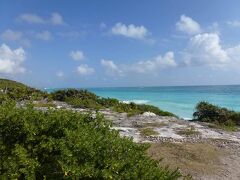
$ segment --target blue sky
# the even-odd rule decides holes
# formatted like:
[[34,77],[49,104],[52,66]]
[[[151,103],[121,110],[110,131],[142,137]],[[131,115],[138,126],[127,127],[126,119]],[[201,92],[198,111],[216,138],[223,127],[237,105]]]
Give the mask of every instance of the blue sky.
[[0,0],[0,77],[14,79],[36,87],[87,87],[130,86],[157,86],[180,85],[240,84],[240,2],[236,0],[229,1],[225,0],[203,0],[199,1],[185,0],[167,0],[163,1],[155,0],[148,1],[126,0],[116,1],[105,0],[101,1],[97,0],[73,0],[69,1],[65,0],[41,0],[35,1],[31,0]]

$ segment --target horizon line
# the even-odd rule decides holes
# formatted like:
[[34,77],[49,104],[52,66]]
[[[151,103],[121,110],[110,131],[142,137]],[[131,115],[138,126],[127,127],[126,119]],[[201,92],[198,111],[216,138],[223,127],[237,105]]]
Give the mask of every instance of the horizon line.
[[49,87],[39,88],[42,89],[90,89],[107,88],[151,88],[164,87],[162,88],[167,87],[198,87],[215,86],[240,86],[240,84],[218,84],[214,85],[159,85],[153,86],[155,85],[147,86],[102,86],[96,87],[92,86],[86,87]]

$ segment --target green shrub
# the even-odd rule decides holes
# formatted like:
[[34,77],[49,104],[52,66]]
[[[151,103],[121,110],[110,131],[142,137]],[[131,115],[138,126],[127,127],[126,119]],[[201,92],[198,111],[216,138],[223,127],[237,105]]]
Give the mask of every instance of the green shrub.
[[0,104],[1,104],[8,99],[7,95],[3,94],[5,93],[0,92]]
[[195,120],[207,122],[211,122],[220,124],[221,125],[229,126],[240,125],[240,113],[238,112],[233,111],[229,110],[226,108],[222,108],[218,106],[213,105],[207,102],[199,102],[196,107],[196,111],[193,115]]
[[110,123],[100,115],[93,117],[89,114],[84,114],[63,110],[49,110],[45,112],[34,110],[33,106],[29,106],[25,108],[16,108],[14,104],[6,103],[0,107],[0,179],[169,179],[177,179],[180,175],[178,171],[171,171],[166,168],[160,167],[159,162],[149,158],[146,154],[147,145],[133,143],[129,138],[121,138],[118,132],[110,129]]

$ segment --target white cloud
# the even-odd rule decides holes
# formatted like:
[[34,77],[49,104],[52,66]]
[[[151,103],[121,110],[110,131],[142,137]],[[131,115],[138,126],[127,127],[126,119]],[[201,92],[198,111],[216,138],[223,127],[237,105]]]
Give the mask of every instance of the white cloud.
[[228,55],[231,59],[231,64],[238,68],[240,64],[240,45],[238,45],[227,49],[226,51]]
[[24,21],[31,24],[44,24],[45,22],[45,20],[39,16],[35,14],[27,13],[20,15],[18,19],[22,21]]
[[227,23],[231,26],[236,27],[240,27],[240,21],[236,20],[234,21],[230,21]]
[[26,57],[24,49],[20,47],[20,48],[13,50],[8,46],[6,44],[2,44],[0,47],[0,73],[7,74],[14,74],[21,73],[25,72],[25,70],[22,66],[22,63],[25,61]]
[[83,64],[79,66],[78,65],[77,70],[78,74],[83,75],[90,75],[94,73],[95,71],[95,69],[90,67],[86,64]]
[[128,25],[126,25],[121,23],[117,23],[113,28],[112,26],[111,33],[115,35],[119,35],[124,36],[130,38],[139,39],[143,40],[147,38],[147,36],[149,33],[147,29],[143,26],[136,26],[132,24]]
[[177,62],[176,64],[174,57],[174,53],[170,51],[171,52],[168,52],[163,56],[160,55],[150,60],[142,61],[139,62],[135,64],[131,67],[135,72],[142,73],[155,73],[159,70],[166,68],[175,67],[177,66]]
[[51,32],[47,31],[44,31],[36,33],[36,38],[46,41],[50,40],[52,37],[52,36]]
[[59,13],[55,12],[54,13],[53,12],[50,20],[53,25],[64,25],[65,24],[62,17]]
[[187,16],[183,15],[181,15],[180,19],[176,24],[177,31],[178,30],[184,32],[191,35],[193,34],[197,34],[201,32],[201,28],[199,24],[191,18]]
[[1,38],[6,41],[16,41],[21,39],[22,37],[22,32],[18,31],[14,31],[10,29],[8,29],[1,34]]
[[184,53],[184,60],[185,64],[190,65],[207,65],[216,66],[228,63],[229,59],[228,53],[223,48],[220,43],[220,38],[218,34],[216,33],[203,33],[205,34],[200,34],[196,35],[190,39],[190,41],[188,47]]
[[99,29],[103,29],[107,28],[107,25],[105,23],[101,22],[99,26],[101,28]]
[[156,57],[152,59],[138,62],[133,64],[122,64],[121,66],[117,66],[113,61],[109,60],[101,60],[101,65],[105,68],[107,73],[111,75],[116,75],[123,76],[126,74],[138,73],[141,74],[155,74],[159,72],[159,71],[163,69],[176,67],[177,65],[174,58],[174,53],[170,51],[163,56],[159,55]]
[[57,35],[64,38],[70,38],[74,39],[79,38],[85,36],[85,32],[72,31],[69,31],[65,32],[59,32],[55,34]]
[[7,41],[10,42],[8,41],[16,42],[26,47],[30,47],[31,45],[31,44],[30,40],[25,37],[24,38],[24,34],[22,32],[9,29],[6,30],[0,35],[1,39],[5,40],[3,41]]
[[55,12],[53,13],[52,13],[50,18],[44,18],[39,16],[39,15],[28,13],[23,14],[18,17],[18,20],[29,23],[30,24],[46,24],[59,25],[63,25],[66,23],[63,20],[63,18],[59,13]]
[[70,57],[75,60],[83,60],[85,57],[83,52],[79,50],[75,50],[77,51],[71,51],[70,53]]
[[106,69],[107,74],[112,75],[121,75],[122,73],[122,72],[119,68],[114,62],[110,60],[106,60],[102,59],[101,61],[101,65]]
[[61,78],[64,77],[64,73],[61,71],[60,71],[56,73],[57,77]]

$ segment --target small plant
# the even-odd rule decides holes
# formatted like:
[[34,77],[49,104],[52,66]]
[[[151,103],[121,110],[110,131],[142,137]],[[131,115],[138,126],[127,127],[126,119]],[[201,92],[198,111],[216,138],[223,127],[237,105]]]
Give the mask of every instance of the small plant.
[[155,129],[152,128],[144,128],[140,129],[140,134],[143,136],[150,136],[159,135],[159,133],[153,130]]
[[45,103],[39,102],[38,102],[34,104],[34,107],[43,107],[52,108],[50,107],[55,108],[56,106],[56,105],[50,102]]
[[199,135],[200,133],[198,130],[197,132],[193,126],[190,126],[190,128],[178,130],[177,133],[177,134],[182,135],[188,136]]
[[151,122],[147,123],[142,124],[146,127],[150,126],[151,127],[163,127],[168,125],[168,123],[164,122]]

